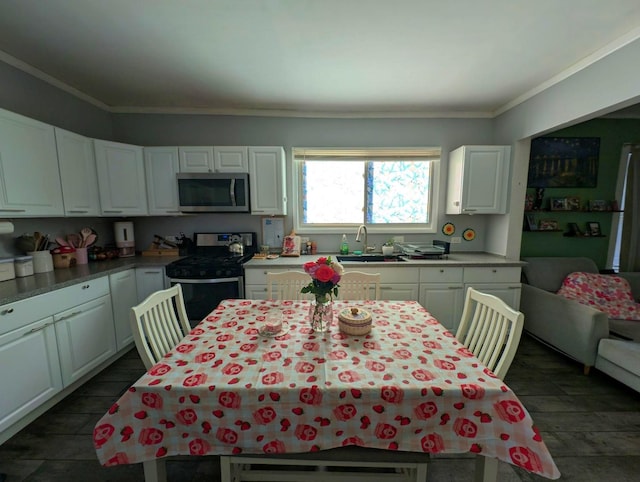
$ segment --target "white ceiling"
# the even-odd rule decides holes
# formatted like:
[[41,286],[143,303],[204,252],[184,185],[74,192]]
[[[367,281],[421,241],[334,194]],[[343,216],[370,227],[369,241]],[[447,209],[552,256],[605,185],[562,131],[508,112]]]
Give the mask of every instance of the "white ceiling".
[[628,0],[224,0],[0,0],[0,59],[33,73],[112,112],[193,112],[307,115],[493,116],[640,36],[640,0]]

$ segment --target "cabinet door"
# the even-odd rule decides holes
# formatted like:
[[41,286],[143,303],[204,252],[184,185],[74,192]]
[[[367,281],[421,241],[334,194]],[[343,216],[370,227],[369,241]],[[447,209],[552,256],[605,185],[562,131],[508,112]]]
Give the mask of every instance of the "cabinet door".
[[0,336],[0,371],[0,384],[2,391],[0,398],[0,433],[62,390],[62,381],[55,333],[52,317],[48,317]]
[[521,283],[471,283],[469,284],[465,284],[465,289],[470,286],[481,292],[494,295],[501,299],[514,309],[519,310],[521,287]]
[[138,299],[136,304],[141,302],[154,292],[166,288],[165,283],[165,271],[163,267],[149,267],[145,268],[136,268],[136,274],[137,296]]
[[248,157],[248,148],[243,146],[214,146],[213,150],[214,156],[214,168],[216,172],[231,172],[236,173],[240,172],[245,173],[249,172]]
[[94,140],[98,176],[101,210],[103,215],[111,216],[116,215],[147,215],[147,200],[144,171],[143,147],[99,140]]
[[397,283],[387,284],[383,283],[380,287],[380,299],[385,300],[411,300],[418,301],[418,284],[395,284]]
[[463,146],[452,152],[449,158],[449,172],[446,214],[502,214],[506,213],[510,162],[510,146]]
[[116,345],[118,351],[134,342],[130,320],[130,311],[132,307],[138,304],[136,278],[136,273],[133,269],[109,275],[110,292],[113,311]]
[[55,328],[63,382],[65,387],[77,380],[83,375],[106,360],[116,352],[116,345],[114,331],[113,315],[110,296],[106,295],[60,313],[54,316]]
[[55,134],[63,195],[65,215],[70,216],[100,216],[99,192],[93,140],[89,138],[55,127]]
[[250,186],[251,214],[268,215],[286,215],[285,153],[283,147],[249,147],[249,174]]
[[213,153],[213,146],[187,146],[185,147],[179,147],[179,168],[181,173],[196,172],[212,172],[214,168]]
[[0,110],[0,216],[63,216],[64,212],[54,130],[53,126],[4,110]]
[[179,171],[178,147],[152,147],[150,148],[144,148],[145,168],[145,175],[147,191],[148,205],[148,211],[150,215],[180,215],[179,207],[177,183],[176,175]]
[[245,285],[245,298],[248,299],[264,300],[267,299],[267,289],[266,285]]
[[457,284],[441,283],[423,283],[420,287],[420,304],[440,322],[445,327],[455,334],[460,321],[464,300],[464,287],[462,283]]

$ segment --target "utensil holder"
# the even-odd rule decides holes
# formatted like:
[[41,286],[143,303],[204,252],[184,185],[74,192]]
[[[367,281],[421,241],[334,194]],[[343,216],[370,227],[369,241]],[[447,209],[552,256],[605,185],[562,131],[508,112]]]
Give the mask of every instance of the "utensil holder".
[[33,267],[34,273],[42,273],[49,272],[54,270],[53,259],[52,254],[48,251],[34,251],[26,253],[33,258]]
[[88,264],[88,257],[87,248],[85,247],[79,247],[77,248],[76,249],[76,263],[77,265],[81,265]]

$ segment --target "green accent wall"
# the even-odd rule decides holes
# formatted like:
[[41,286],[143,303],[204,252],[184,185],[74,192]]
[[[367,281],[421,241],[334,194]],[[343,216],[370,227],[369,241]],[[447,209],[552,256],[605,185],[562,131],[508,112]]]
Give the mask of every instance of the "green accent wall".
[[[560,232],[547,232],[525,231],[522,238],[521,249],[521,256],[584,256],[593,259],[601,270],[606,268],[607,256],[611,236],[611,223],[614,216],[609,212],[576,212],[547,211],[533,214],[537,223],[541,219],[557,220]],[[590,200],[614,200],[621,152],[624,143],[640,143],[640,120],[616,119],[604,119],[600,118],[582,123],[547,134],[545,137],[600,137],[600,149],[597,182],[596,188],[545,188],[544,205],[548,208],[550,197],[580,197],[582,206]],[[563,232],[568,232],[567,223],[575,222],[584,233],[587,222],[593,221],[600,223],[602,233],[606,237],[594,238],[575,238],[563,236]],[[526,193],[535,196],[535,189],[529,187]],[[527,214],[533,213],[525,212],[525,223]]]

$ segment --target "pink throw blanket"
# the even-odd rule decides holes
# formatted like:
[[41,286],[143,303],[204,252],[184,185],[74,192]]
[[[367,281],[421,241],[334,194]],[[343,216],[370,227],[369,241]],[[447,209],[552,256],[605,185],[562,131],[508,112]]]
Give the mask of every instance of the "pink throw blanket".
[[607,314],[609,318],[640,321],[640,306],[633,298],[628,281],[618,276],[612,275],[605,275],[582,272],[574,272],[567,276],[557,294],[566,298],[574,300],[599,310]]

